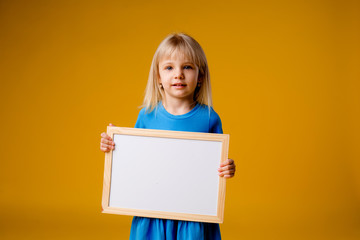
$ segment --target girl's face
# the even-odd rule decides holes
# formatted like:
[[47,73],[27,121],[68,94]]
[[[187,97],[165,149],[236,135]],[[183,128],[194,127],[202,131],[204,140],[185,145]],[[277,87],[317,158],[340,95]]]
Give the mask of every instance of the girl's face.
[[159,64],[159,73],[160,77],[158,82],[162,84],[165,94],[166,100],[185,100],[191,102],[193,101],[194,94],[198,81],[199,68],[188,58],[183,54],[179,54],[178,52],[174,52],[171,56],[167,56],[160,59]]

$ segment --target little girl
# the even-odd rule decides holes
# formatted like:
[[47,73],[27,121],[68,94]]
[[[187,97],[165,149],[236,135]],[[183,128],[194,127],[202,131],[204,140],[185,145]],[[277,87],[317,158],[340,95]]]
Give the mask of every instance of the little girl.
[[[191,37],[185,34],[171,34],[162,41],[155,53],[150,70],[144,101],[143,107],[138,116],[135,128],[141,128],[167,130],[212,133],[222,133],[222,126],[221,121],[217,113],[212,109],[212,101],[210,79],[206,57],[199,43]],[[219,224],[161,219],[138,217],[134,217],[132,223],[130,235],[130,240],[144,240],[142,239],[161,240],[182,240],[221,239]],[[229,159],[221,164],[218,170],[219,176],[227,178],[233,177],[235,172],[235,165],[233,159]],[[104,153],[114,149],[115,145],[111,138],[106,133],[102,133],[100,148]]]

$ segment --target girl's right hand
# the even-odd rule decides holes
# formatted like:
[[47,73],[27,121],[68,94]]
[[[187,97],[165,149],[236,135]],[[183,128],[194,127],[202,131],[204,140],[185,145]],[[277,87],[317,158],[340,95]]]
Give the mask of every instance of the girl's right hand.
[[[101,139],[100,146],[100,150],[104,152],[109,152],[110,150],[114,150],[115,146],[115,144],[110,136],[108,135],[104,132],[102,133],[101,134]],[[110,123],[109,126],[114,126],[114,125]]]

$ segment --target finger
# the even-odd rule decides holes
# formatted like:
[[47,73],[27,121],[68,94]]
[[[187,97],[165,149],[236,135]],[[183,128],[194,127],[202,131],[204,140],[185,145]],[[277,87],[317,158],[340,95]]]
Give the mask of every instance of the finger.
[[[115,145],[115,143],[111,142],[100,142],[100,144],[104,147],[113,148]],[[108,141],[106,140],[105,140],[103,141]]]
[[104,152],[108,152],[111,150],[106,147],[100,146],[100,150]]
[[115,145],[115,144],[112,140],[108,140],[104,138],[101,138],[101,143],[109,145]]
[[115,146],[110,145],[101,143],[100,148],[101,149],[105,149],[107,151],[114,150],[115,148]]
[[109,140],[113,140],[112,139],[109,135],[104,132],[102,134],[101,132],[101,137]]
[[105,132],[101,133],[101,135],[102,138],[110,139],[111,141],[111,137],[106,133]]
[[224,171],[218,172],[223,175],[234,174],[235,172],[235,170],[227,170],[225,171]]
[[235,170],[235,165],[228,165],[223,167],[218,168],[218,171]]
[[222,172],[217,174],[221,177],[230,178],[234,176],[236,174],[233,172]]
[[116,126],[111,123],[109,123],[109,126]]
[[229,162],[229,164],[223,164],[219,167],[221,168],[222,167],[226,167],[235,168],[236,166],[234,162]]
[[116,146],[112,144],[102,143],[101,142],[101,147],[104,147],[110,149],[114,149],[115,147]]
[[222,171],[224,170],[219,170],[218,173],[224,175],[231,174],[235,173],[235,169],[229,169],[231,170],[226,170]]
[[222,167],[228,165],[234,164],[234,160],[229,158],[229,159],[226,160],[219,165]]

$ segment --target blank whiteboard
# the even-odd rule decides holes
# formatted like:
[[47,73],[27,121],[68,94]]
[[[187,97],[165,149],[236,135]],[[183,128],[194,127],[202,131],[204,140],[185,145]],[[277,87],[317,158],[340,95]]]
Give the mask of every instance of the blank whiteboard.
[[227,159],[229,139],[229,134],[215,134],[127,128],[108,127],[108,135],[112,137],[115,143],[115,149],[105,154],[104,181],[102,203],[103,213],[109,213],[138,216],[193,221],[222,223],[223,221],[226,179],[218,176],[217,170],[221,162]]

